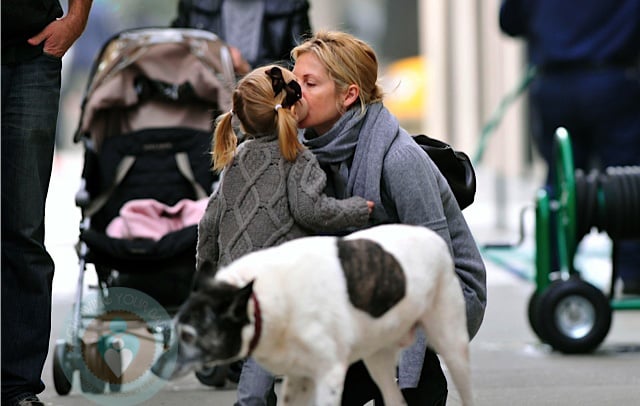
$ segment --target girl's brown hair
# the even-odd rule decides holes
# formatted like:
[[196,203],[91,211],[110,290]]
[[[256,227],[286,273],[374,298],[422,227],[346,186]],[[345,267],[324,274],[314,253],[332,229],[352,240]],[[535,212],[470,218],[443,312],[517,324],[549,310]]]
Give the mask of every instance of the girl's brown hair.
[[304,148],[297,138],[297,122],[294,109],[296,105],[289,107],[275,107],[283,104],[287,93],[283,90],[275,94],[271,79],[267,72],[276,67],[280,69],[285,82],[295,81],[295,76],[288,70],[275,64],[255,69],[240,80],[232,96],[233,110],[220,116],[215,129],[212,148],[212,161],[214,170],[220,171],[230,163],[234,157],[237,145],[237,138],[232,125],[232,118],[234,114],[240,121],[242,131],[250,138],[276,133],[278,136],[280,149],[284,158],[289,161],[295,160],[298,154]]

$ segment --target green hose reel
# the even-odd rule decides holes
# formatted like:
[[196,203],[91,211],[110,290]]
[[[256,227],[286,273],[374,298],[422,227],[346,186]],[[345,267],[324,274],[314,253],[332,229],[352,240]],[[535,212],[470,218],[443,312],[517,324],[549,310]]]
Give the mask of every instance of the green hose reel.
[[[609,234],[615,243],[615,238],[640,238],[640,224],[637,218],[640,211],[640,167],[608,168],[606,174],[593,174],[587,179],[574,169],[570,137],[566,129],[560,127],[555,133],[556,151],[556,176],[553,188],[556,192],[556,198],[551,198],[546,190],[540,189],[536,195],[535,210],[536,221],[535,232],[535,279],[536,289],[529,301],[528,316],[533,330],[540,339],[557,350],[567,353],[582,353],[591,351],[598,347],[607,335],[611,325],[612,310],[640,309],[640,298],[614,298],[615,270],[612,276],[612,290],[608,296],[600,289],[581,279],[579,271],[574,268],[573,262],[579,240],[586,231],[594,227]],[[557,269],[553,269],[552,248],[557,250]],[[551,239],[554,232],[556,239]]]

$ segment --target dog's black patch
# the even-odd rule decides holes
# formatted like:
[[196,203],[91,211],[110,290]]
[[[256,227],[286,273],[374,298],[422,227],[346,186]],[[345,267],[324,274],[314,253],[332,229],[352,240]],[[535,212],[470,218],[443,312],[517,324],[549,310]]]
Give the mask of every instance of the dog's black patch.
[[368,313],[373,317],[380,317],[404,297],[406,289],[406,280],[405,275],[400,265],[393,255],[387,252],[378,244],[370,240],[362,239],[351,240],[339,239],[337,243],[339,257],[347,283],[348,292],[351,303],[357,308]]

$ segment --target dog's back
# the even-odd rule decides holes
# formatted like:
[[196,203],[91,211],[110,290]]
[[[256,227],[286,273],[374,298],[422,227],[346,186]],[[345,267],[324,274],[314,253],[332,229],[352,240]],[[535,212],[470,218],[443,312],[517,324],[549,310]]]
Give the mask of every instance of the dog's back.
[[[432,291],[444,282],[451,283],[455,278],[452,261],[445,243],[436,233],[426,228],[403,225],[384,225],[356,232],[344,238],[332,237],[310,237],[291,241],[279,246],[249,254],[219,272],[215,277],[241,287],[255,278],[254,291],[260,299],[263,317],[272,321],[263,323],[265,329],[279,326],[296,335],[295,341],[303,352],[313,351],[320,338],[309,325],[320,326],[350,352],[350,361],[358,360],[375,350],[380,341],[372,338],[379,337],[386,341],[393,337],[399,343],[407,344],[406,334],[416,322],[433,297]],[[296,352],[289,344],[282,352]],[[318,351],[326,357],[326,349],[319,347]],[[275,346],[267,351],[278,351]]]
[[[459,284],[456,279],[453,262],[446,244],[435,232],[427,228],[396,224],[380,226],[356,232],[344,238],[345,242],[358,246],[357,241],[371,241],[382,249],[385,257],[393,257],[386,264],[374,263],[362,270],[363,274],[361,280],[354,281],[355,289],[361,290],[368,280],[374,279],[378,288],[389,289],[390,282],[383,277],[376,278],[377,274],[389,275],[390,262],[396,261],[405,278],[404,285],[405,292],[393,306],[393,311],[378,316],[373,324],[370,320],[361,320],[367,316],[374,317],[374,314],[356,314],[356,320],[360,320],[363,335],[379,334],[386,337],[396,337],[399,344],[408,345],[413,338],[413,331],[410,327],[418,321],[421,314],[431,307],[437,291],[454,284],[459,290]],[[356,348],[356,360],[365,356],[364,352],[373,350],[366,348]],[[353,255],[367,255],[363,248],[354,250]],[[367,260],[358,260],[360,267]],[[462,293],[459,301],[463,303]],[[407,337],[407,331],[411,336]]]

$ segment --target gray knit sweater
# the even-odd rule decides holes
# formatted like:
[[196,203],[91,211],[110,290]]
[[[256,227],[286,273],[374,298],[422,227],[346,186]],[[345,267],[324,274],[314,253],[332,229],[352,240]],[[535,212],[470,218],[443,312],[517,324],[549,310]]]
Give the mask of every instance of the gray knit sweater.
[[199,224],[196,260],[196,266],[199,276],[212,275],[220,268],[245,254],[259,249],[277,245],[288,240],[322,232],[334,232],[367,225],[369,216],[366,200],[356,196],[343,200],[327,197],[323,192],[326,185],[326,176],[314,155],[306,149],[302,151],[294,162],[288,162],[282,157],[276,136],[270,135],[242,142],[232,163],[222,172],[220,184],[211,196],[205,213]]

